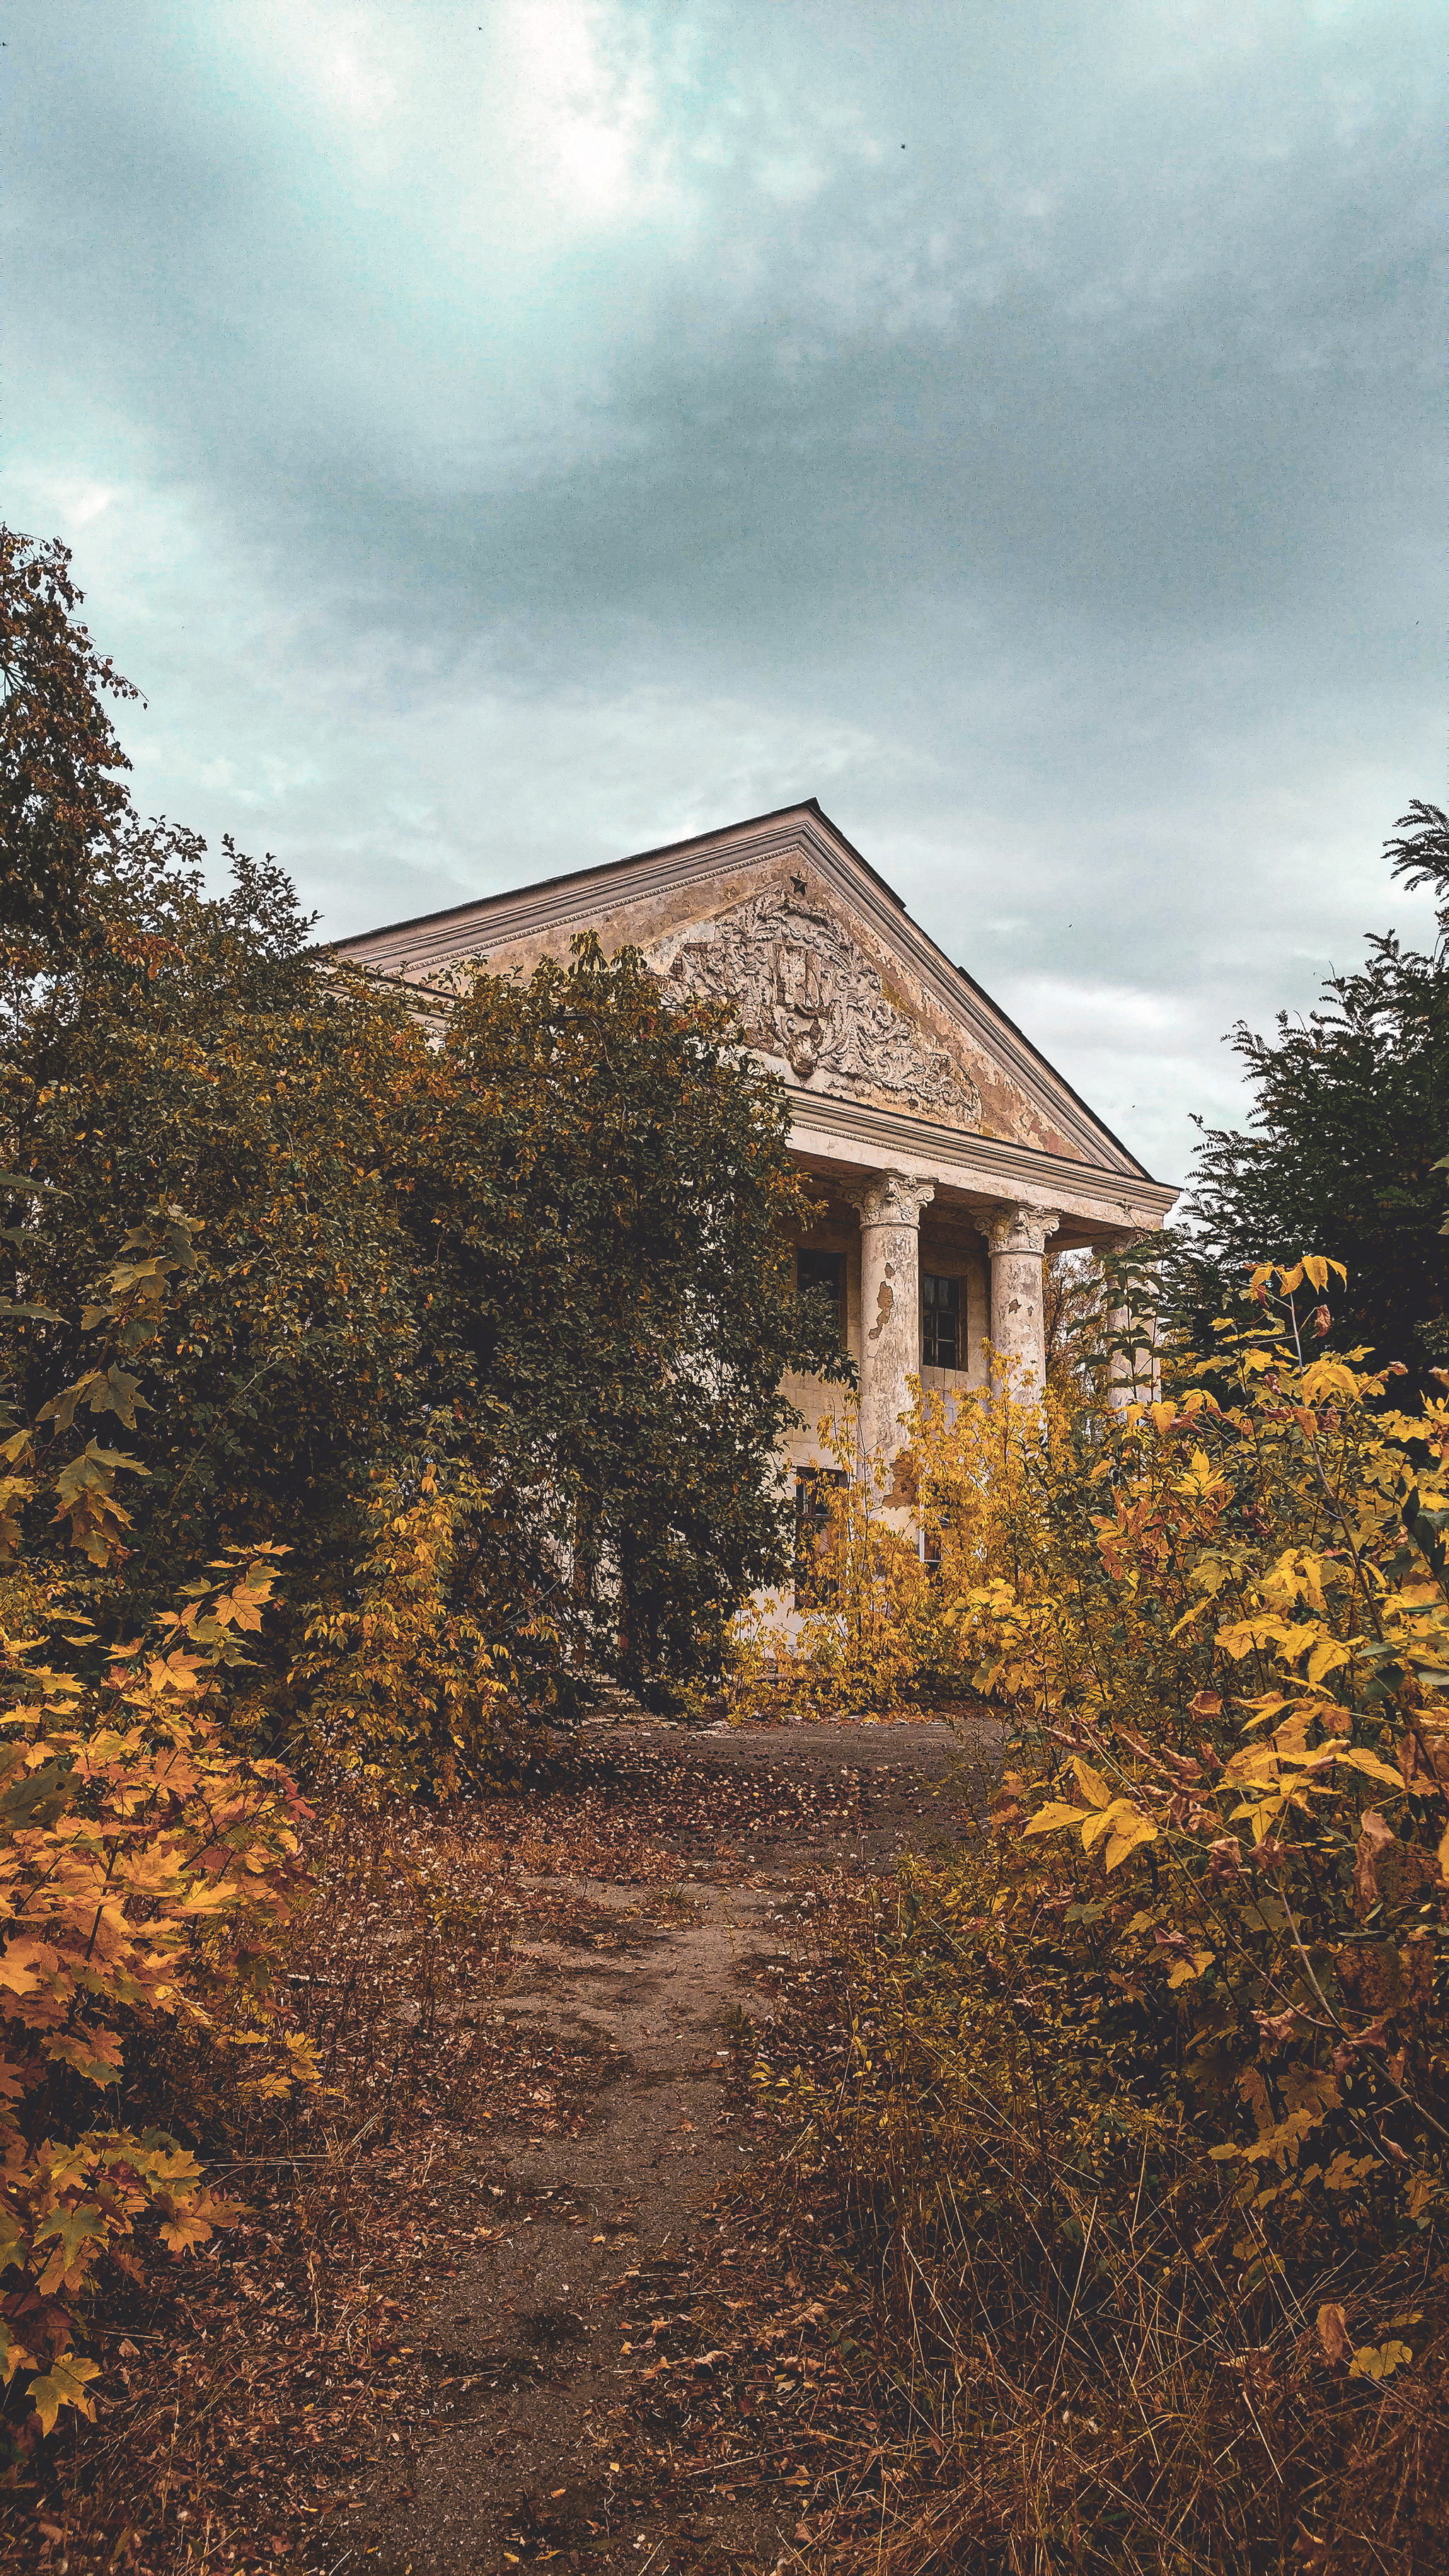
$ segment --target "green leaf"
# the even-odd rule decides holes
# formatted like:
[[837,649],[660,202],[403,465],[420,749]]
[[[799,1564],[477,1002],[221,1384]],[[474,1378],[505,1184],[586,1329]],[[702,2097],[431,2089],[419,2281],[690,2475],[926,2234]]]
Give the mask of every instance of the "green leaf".
[[91,2241],[104,2242],[109,2233],[109,2222],[103,2210],[96,2204],[83,2203],[75,2207],[58,2209],[36,2230],[36,2246],[59,2238],[64,2254],[64,2268],[68,2273],[74,2268],[82,2246]]

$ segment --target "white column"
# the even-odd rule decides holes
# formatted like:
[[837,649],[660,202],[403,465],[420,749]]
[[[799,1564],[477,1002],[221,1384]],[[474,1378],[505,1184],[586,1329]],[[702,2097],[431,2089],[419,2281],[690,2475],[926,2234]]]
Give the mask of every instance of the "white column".
[[906,1443],[900,1419],[910,1408],[909,1378],[920,1373],[919,1225],[921,1209],[935,1196],[935,1182],[888,1170],[845,1192],[859,1213],[861,1225],[861,1317],[859,1423],[862,1447],[869,1467],[879,1458],[888,1487],[892,1462]]
[[1046,1242],[1059,1225],[1058,1214],[1017,1203],[999,1209],[986,1228],[991,1257],[990,1341],[999,1361],[1018,1361],[1012,1380],[1013,1393],[1029,1403],[1039,1397],[1045,1382],[1045,1354],[1042,1263]]
[[1157,1401],[1161,1392],[1161,1373],[1159,1357],[1155,1345],[1155,1324],[1143,1328],[1127,1306],[1111,1310],[1108,1319],[1109,1330],[1115,1340],[1122,1343],[1135,1329],[1146,1329],[1154,1338],[1137,1342],[1135,1350],[1117,1349],[1112,1353],[1108,1374],[1108,1401],[1112,1410],[1123,1413],[1132,1402]]

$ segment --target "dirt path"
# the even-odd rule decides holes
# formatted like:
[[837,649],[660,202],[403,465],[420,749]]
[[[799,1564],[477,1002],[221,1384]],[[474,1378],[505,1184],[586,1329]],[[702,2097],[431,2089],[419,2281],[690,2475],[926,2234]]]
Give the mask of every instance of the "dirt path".
[[[641,1906],[638,1889],[598,1879],[548,1882],[578,1905],[570,1935],[525,1945],[502,2008],[547,2033],[559,2074],[534,2092],[540,2126],[497,2131],[473,2176],[479,2228],[465,2266],[412,2328],[413,2350],[429,2366],[436,2431],[414,2424],[396,2447],[397,2475],[376,2489],[369,2525],[352,2527],[357,2560],[395,2576],[494,2576],[515,2565],[635,2569],[663,2576],[703,2567],[766,2571],[802,2564],[791,2541],[803,2500],[745,2478],[745,2492],[722,2498],[707,2478],[683,2536],[677,2505],[661,2509],[621,2430],[657,2363],[653,2338],[687,2293],[723,2185],[749,2158],[750,2113],[727,2084],[729,2017],[768,2015],[771,1978],[825,1873],[881,1871],[904,1849],[939,1850],[957,1840],[959,1807],[974,1792],[958,1740],[944,1724],[724,1729],[682,1739],[678,1730],[638,1727],[629,1740],[699,1768],[702,1818],[690,1873],[662,1905]],[[751,1769],[788,1780],[794,1795],[749,1822]]]

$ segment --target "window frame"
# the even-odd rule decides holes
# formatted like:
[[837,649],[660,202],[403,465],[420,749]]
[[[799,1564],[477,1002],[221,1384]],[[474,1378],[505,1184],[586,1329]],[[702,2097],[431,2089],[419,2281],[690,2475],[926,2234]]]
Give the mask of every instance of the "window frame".
[[827,1287],[833,1283],[821,1278],[808,1280],[801,1276],[805,1264],[832,1265],[839,1346],[844,1350],[847,1340],[847,1262],[845,1253],[826,1246],[796,1245],[795,1250],[795,1283],[797,1296]]
[[[925,1270],[923,1266],[920,1273],[921,1368],[937,1368],[951,1374],[962,1374],[964,1369],[963,1332],[966,1316],[966,1281],[958,1274]],[[928,1315],[934,1320],[944,1311],[935,1298],[927,1295],[928,1285],[932,1289],[949,1288],[953,1295],[945,1310],[949,1315],[952,1328],[951,1340],[952,1358],[946,1361],[928,1353]],[[933,1328],[930,1335],[932,1354],[939,1346],[939,1336]]]

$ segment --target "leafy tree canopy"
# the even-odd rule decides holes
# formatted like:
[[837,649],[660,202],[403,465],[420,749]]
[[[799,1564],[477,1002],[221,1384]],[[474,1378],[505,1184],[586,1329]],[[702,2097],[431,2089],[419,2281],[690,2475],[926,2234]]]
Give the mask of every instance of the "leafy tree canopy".
[[[3,1232],[15,1418],[40,1425],[57,1389],[86,1380],[81,1419],[137,1455],[124,1562],[97,1569],[91,1606],[104,1634],[131,1630],[190,1570],[228,1548],[273,1543],[290,1550],[274,1704],[296,1725],[331,1653],[380,1633],[428,1641],[430,1697],[446,1744],[458,1745],[459,1659],[533,1708],[567,1705],[600,1673],[666,1695],[712,1662],[740,1591],[785,1571],[788,1530],[774,1461],[788,1368],[841,1370],[827,1319],[796,1296],[782,1247],[810,1212],[789,1156],[783,1093],[749,1067],[723,1014],[667,1007],[641,958],[584,945],[522,986],[476,967],[430,1020],[317,948],[283,871],[228,848],[230,891],[208,895],[196,836],[137,818],[118,786],[99,690],[120,686],[74,621],[75,595],[50,565],[46,638],[55,702],[97,757],[71,768],[65,847],[85,855],[59,898],[1,949],[6,1035],[0,1067],[0,1148],[14,1221]],[[154,1251],[169,1227],[188,1248],[169,1268],[167,1322],[136,1366],[98,1361],[101,1282],[138,1226]],[[22,629],[44,551],[12,538],[2,556],[9,632]],[[432,1585],[434,1611],[382,1617],[408,1555],[407,1587]],[[375,1704],[417,1688],[391,1667],[368,1676]]]
[[1273,1039],[1238,1024],[1231,1041],[1246,1064],[1255,1096],[1248,1129],[1205,1131],[1185,1212],[1192,1231],[1183,1248],[1178,1286],[1198,1348],[1211,1348],[1213,1319],[1230,1311],[1256,1261],[1291,1262],[1305,1245],[1325,1244],[1348,1265],[1349,1291],[1328,1335],[1338,1345],[1368,1344],[1377,1368],[1398,1361],[1421,1386],[1429,1369],[1449,1359],[1449,1243],[1444,1236],[1445,1182],[1440,1163],[1449,1147],[1449,819],[1438,807],[1415,801],[1385,849],[1395,877],[1438,889],[1440,936],[1433,956],[1405,946],[1393,931],[1370,937],[1362,967],[1327,979],[1319,1007],[1302,1020],[1281,1012]]
[[745,1064],[725,1014],[667,1005],[637,951],[607,962],[595,941],[580,941],[569,968],[545,962],[523,989],[477,969],[452,1007],[435,1071],[418,1090],[408,1222],[419,1262],[437,1265],[427,1363],[463,1420],[487,1425],[497,1507],[537,1545],[522,1598],[542,1604],[574,1654],[612,1666],[636,1689],[713,1659],[740,1591],[780,1573],[781,1504],[773,1458],[789,1414],[780,1379],[791,1365],[840,1374],[831,1320],[797,1297],[780,1248],[807,1210],[789,1155],[784,1095]]
[[102,698],[133,699],[139,694],[94,647],[75,615],[80,596],[70,579],[70,552],[57,540],[41,545],[0,525],[0,933],[78,936],[84,920],[91,870],[128,808],[122,772],[128,768]]

